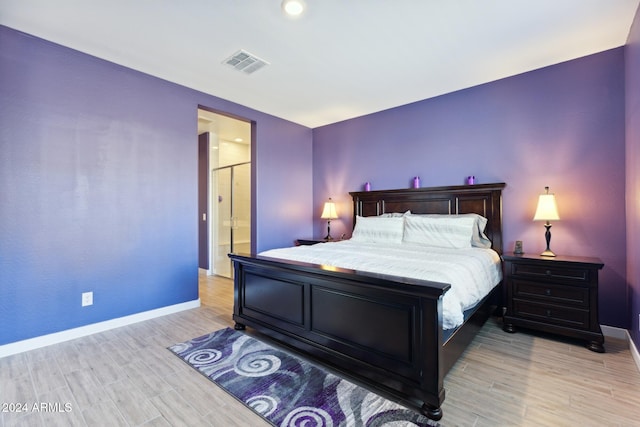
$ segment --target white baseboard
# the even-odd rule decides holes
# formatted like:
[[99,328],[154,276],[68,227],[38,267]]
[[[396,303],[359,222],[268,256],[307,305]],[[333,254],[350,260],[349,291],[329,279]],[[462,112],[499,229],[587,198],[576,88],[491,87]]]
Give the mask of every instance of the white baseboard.
[[637,347],[636,347],[634,342],[631,338],[627,331],[627,337],[629,344],[630,351],[637,367],[639,372],[640,372],[640,354]]
[[602,333],[607,337],[625,340],[628,344],[630,349],[631,354],[633,358],[638,371],[640,371],[640,354],[637,348],[628,331],[629,330],[603,325],[601,325]]
[[629,336],[627,330],[621,328],[608,326],[606,325],[601,325],[601,329],[605,337],[609,337],[618,339],[627,340]]
[[174,313],[194,308],[200,307],[201,303],[199,298],[191,301],[134,314],[67,330],[37,337],[0,346],[0,358],[19,353],[67,341],[100,332],[128,325]]

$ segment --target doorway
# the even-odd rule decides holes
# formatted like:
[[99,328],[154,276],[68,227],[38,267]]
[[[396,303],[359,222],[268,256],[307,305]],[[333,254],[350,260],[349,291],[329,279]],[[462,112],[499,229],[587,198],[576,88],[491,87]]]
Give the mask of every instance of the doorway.
[[199,267],[211,275],[233,278],[232,264],[227,254],[231,252],[250,252],[252,247],[252,214],[252,166],[251,162],[252,144],[252,123],[248,121],[204,109],[198,108],[199,178]]

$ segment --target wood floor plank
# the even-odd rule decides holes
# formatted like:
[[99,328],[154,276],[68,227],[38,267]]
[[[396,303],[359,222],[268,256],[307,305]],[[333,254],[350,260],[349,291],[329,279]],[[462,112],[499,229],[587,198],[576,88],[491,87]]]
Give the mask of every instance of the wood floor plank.
[[[137,387],[133,381],[129,379],[124,380],[109,384],[106,388],[108,394],[123,416],[126,421],[131,425],[140,425],[161,415],[161,413],[141,389]],[[172,389],[168,389],[165,393],[169,393]]]
[[[28,371],[28,365],[26,353],[20,353],[1,358],[0,359],[0,382],[3,383],[26,374]],[[0,398],[2,391],[0,388]]]
[[91,369],[77,369],[65,375],[66,381],[77,403],[82,407],[87,407],[105,401],[109,400],[104,388]]
[[44,425],[48,427],[85,426],[87,425],[82,415],[83,408],[77,403],[70,389],[65,386],[39,395],[36,403],[39,407],[38,410],[42,418]]
[[27,413],[6,413],[2,414],[3,427],[24,427],[22,426],[37,427],[44,426],[43,421],[39,413],[33,412]]
[[[194,408],[201,416],[205,416],[213,411],[220,405],[224,405],[223,401],[217,398],[216,393],[212,392],[212,388],[218,388],[209,379],[192,369],[189,372],[172,375],[164,379],[182,396],[189,401]],[[206,395],[210,398],[206,400],[201,399],[202,395]]]
[[192,406],[174,389],[168,392],[152,398],[151,401],[160,412],[165,419],[172,425],[177,426],[187,426],[194,427],[207,426],[210,424],[199,416]]
[[159,416],[141,425],[141,426],[146,427],[173,427],[169,423],[164,417],[160,416]]
[[101,384],[106,385],[123,379],[125,375],[119,365],[112,359],[110,354],[103,351],[102,353],[92,355],[91,368],[92,372]]
[[49,357],[35,362],[30,362],[30,369],[33,383],[35,388],[41,392],[49,391],[61,387],[66,386],[66,382],[64,376],[59,367],[58,364],[54,358]]
[[31,375],[27,372],[20,376],[16,376],[9,380],[4,381],[0,390],[0,395],[3,403],[20,403],[33,402],[37,401],[37,393],[33,386]]
[[123,369],[131,383],[147,398],[155,396],[159,394],[167,392],[173,388],[160,376],[151,368],[140,360],[135,359],[127,365],[123,366]]
[[105,402],[101,402],[95,405],[93,405],[84,410],[82,414],[87,425],[94,427],[128,427],[129,425],[120,413],[114,402],[109,401]]

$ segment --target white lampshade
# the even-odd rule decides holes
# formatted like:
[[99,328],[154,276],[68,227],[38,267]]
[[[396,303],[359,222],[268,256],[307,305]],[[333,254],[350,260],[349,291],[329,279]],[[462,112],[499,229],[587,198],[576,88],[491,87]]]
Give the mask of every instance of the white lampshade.
[[546,193],[539,196],[539,198],[536,211],[533,220],[542,220],[546,221],[555,220],[560,220],[559,216],[556,202],[555,195]]
[[330,198],[328,202],[325,202],[322,214],[321,215],[321,219],[336,219],[338,218],[335,206],[335,204]]

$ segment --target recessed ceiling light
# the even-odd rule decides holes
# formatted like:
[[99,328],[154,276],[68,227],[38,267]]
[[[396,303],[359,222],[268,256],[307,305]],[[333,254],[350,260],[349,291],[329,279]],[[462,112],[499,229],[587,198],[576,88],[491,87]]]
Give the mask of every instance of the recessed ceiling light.
[[239,137],[238,137],[233,140],[236,142],[243,142],[243,139]]
[[287,15],[292,17],[296,17],[300,15],[304,12],[306,6],[303,0],[283,0],[281,5],[283,10]]

